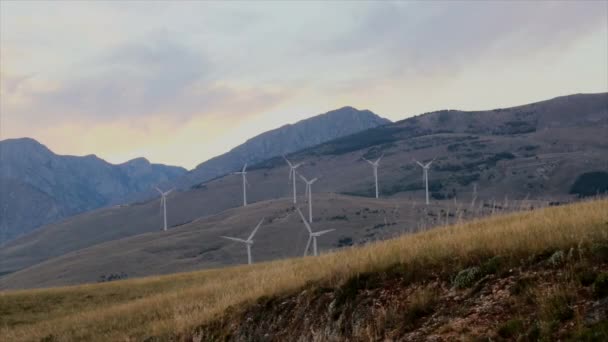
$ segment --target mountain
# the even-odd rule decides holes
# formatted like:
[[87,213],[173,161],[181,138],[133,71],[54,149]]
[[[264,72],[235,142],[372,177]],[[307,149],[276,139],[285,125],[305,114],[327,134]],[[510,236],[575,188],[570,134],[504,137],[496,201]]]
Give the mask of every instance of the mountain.
[[183,168],[150,163],[144,158],[135,159],[119,165],[111,164],[93,155],[81,157],[57,155],[35,140],[28,138],[0,140],[0,184],[3,190],[0,199],[0,227],[3,233],[2,241],[6,241],[26,233],[39,226],[76,214],[120,201],[128,195],[145,190],[158,183],[172,180],[186,172]]
[[202,163],[182,177],[175,181],[180,188],[186,188],[242,168],[244,163],[254,164],[276,156],[287,154],[368,129],[391,123],[386,119],[382,118],[368,110],[359,110],[348,106],[319,115],[263,133],[234,148],[229,152],[211,159]]
[[[287,157],[303,165],[297,171],[307,177],[320,177],[313,187],[313,198],[322,201],[313,207],[313,212],[327,228],[353,225],[347,229],[363,231],[348,234],[354,244],[400,231],[408,231],[413,227],[429,227],[445,220],[458,218],[457,212],[515,210],[519,208],[575,200],[577,194],[570,193],[581,180],[592,179],[593,183],[583,187],[602,192],[608,190],[594,186],[602,183],[608,164],[608,93],[572,95],[517,107],[474,112],[445,110],[424,114],[343,137],[292,153]],[[133,249],[133,253],[112,264],[131,269],[130,259],[151,266],[143,269],[148,274],[185,270],[189,267],[204,268],[237,260],[241,249],[225,250],[217,239],[219,235],[234,235],[251,227],[240,225],[242,212],[233,208],[241,206],[242,186],[240,177],[229,175],[210,180],[187,190],[172,193],[167,200],[169,231],[162,234],[158,199],[117,207],[98,209],[45,227],[13,241],[0,250],[0,274],[15,272],[14,277],[5,274],[3,287],[13,287],[17,284],[52,283],[61,279],[35,278],[43,264],[51,270],[60,270],[77,258],[79,271],[89,276],[113,271],[97,261],[100,255]],[[248,199],[252,206],[271,204],[265,201],[288,198],[291,194],[286,163],[278,156],[250,166],[248,170]],[[387,210],[387,208],[373,208],[367,203],[374,194],[372,168],[360,158],[376,158],[384,154],[379,170],[380,196],[404,216],[395,227],[369,221],[355,221],[356,212],[371,217],[365,210]],[[436,158],[429,173],[431,199],[437,210],[417,211],[406,209],[423,207],[424,193],[421,170],[412,160],[429,161]],[[151,246],[157,245],[174,252],[162,264],[155,262],[162,251]],[[219,214],[226,215],[221,232],[209,220]],[[298,203],[302,206],[303,182],[297,181]],[[345,201],[328,197],[328,193],[347,195]],[[336,244],[342,236],[329,236],[327,243]],[[280,257],[268,247],[268,259]],[[196,257],[186,258],[176,251],[187,253],[195,253]],[[285,229],[300,223],[292,220],[285,223]],[[159,241],[174,241],[169,247]],[[193,237],[189,239],[176,238],[181,235]],[[76,280],[63,274],[54,274],[69,279]],[[261,216],[245,222],[257,222]]]

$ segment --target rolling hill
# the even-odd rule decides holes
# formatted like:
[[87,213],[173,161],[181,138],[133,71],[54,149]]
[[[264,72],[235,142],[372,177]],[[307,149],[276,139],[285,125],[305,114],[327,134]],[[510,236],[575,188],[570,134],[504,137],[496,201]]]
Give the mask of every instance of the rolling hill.
[[[373,199],[373,182],[371,168],[360,157],[373,158],[385,153],[379,170],[381,194],[392,206],[409,207],[415,200],[423,198],[421,172],[412,159],[425,160],[436,159],[430,174],[430,186],[434,204],[444,209],[469,206],[476,188],[478,200],[475,205],[494,206],[525,199],[541,200],[546,203],[572,200],[578,194],[571,194],[572,185],[588,173],[606,170],[608,163],[608,141],[605,134],[608,128],[608,93],[572,95],[518,107],[477,112],[449,111],[432,112],[337,139],[291,154],[289,159],[304,163],[297,171],[308,177],[321,177],[312,189],[321,209],[328,193],[344,194],[353,204],[341,208],[363,209],[369,205],[360,204]],[[28,286],[53,282],[62,261],[51,260],[59,257],[74,258],[74,254],[66,254],[90,247],[87,252],[104,250],[98,244],[120,239],[152,238],[161,227],[157,200],[93,211],[46,227],[12,242],[0,250],[0,272],[7,274],[1,279],[5,287],[11,287],[10,278],[24,285],[28,281],[12,277],[7,273],[28,274],[26,268],[44,261],[56,263],[49,278],[32,280]],[[211,236],[215,224],[203,225],[204,220],[213,220],[214,215],[239,206],[241,201],[241,179],[235,176],[225,176],[195,185],[190,189],[171,194],[168,200],[169,225],[175,227],[165,234],[172,236],[191,229]],[[280,158],[272,158],[252,166],[248,172],[250,202],[276,203],[272,199],[286,198],[290,193],[287,164]],[[202,253],[192,260],[192,264],[183,267],[212,267],[222,263],[206,263],[201,260],[216,257],[218,252],[201,249]],[[247,230],[250,226],[229,226],[220,233],[230,235]],[[421,222],[421,213],[412,211],[403,226],[409,229],[411,222]],[[87,281],[114,270],[93,267],[94,271],[85,277]],[[240,250],[233,250],[233,254],[222,256],[235,261]],[[161,266],[147,274],[165,273]],[[359,243],[360,235],[353,234],[353,243]],[[301,181],[297,186],[300,194],[304,191]],[[367,227],[377,223],[366,222]],[[180,249],[179,243],[172,248]]]

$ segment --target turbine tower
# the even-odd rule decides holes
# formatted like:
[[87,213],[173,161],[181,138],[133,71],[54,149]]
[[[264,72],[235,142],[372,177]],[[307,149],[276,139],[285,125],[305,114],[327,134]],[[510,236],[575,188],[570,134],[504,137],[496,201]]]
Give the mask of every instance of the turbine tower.
[[378,169],[380,160],[383,158],[384,154],[383,154],[375,161],[371,161],[363,157],[361,158],[370,164],[373,168],[374,177],[375,181],[375,197],[379,199],[378,179]]
[[163,212],[164,222],[163,230],[167,232],[167,219],[166,200],[166,196],[174,190],[175,189],[171,189],[165,192],[162,191],[157,187],[154,188],[161,194],[161,200],[160,205]]
[[232,237],[222,236],[220,237],[230,240],[242,243],[244,243],[246,246],[248,258],[248,264],[251,265],[252,263],[251,247],[254,243],[253,238],[264,220],[264,218],[262,218],[262,219],[255,228],[247,239],[247,240]]
[[300,175],[300,177],[306,184],[305,197],[307,194],[308,198],[309,216],[309,222],[313,222],[312,215],[312,205],[311,188],[312,184],[316,182],[319,178],[315,178],[309,181],[304,176]]
[[415,161],[418,165],[422,167],[423,171],[423,180],[425,184],[426,194],[426,204],[429,205],[429,199],[428,180],[428,171],[432,163],[434,162],[435,158],[432,159],[434,160],[432,160],[426,164],[423,164],[415,160]]
[[313,246],[313,255],[318,257],[317,238],[318,237],[322,235],[335,230],[336,229],[330,229],[317,232],[313,232],[309,222],[307,222],[304,216],[299,208],[297,208],[297,210],[301,218],[304,223],[306,228],[309,233],[309,238],[307,242],[304,254],[304,256],[308,256],[308,251],[312,240]]
[[240,174],[242,175],[243,189],[243,205],[244,207],[247,206],[247,197],[246,188],[248,184],[246,177],[247,171],[246,173],[247,163],[245,163],[242,169],[243,170],[239,172],[235,172],[232,174]]
[[293,165],[284,155],[283,157],[290,167],[289,180],[292,180],[293,184],[293,202],[295,205],[296,201],[296,170],[300,165],[301,167],[301,163]]

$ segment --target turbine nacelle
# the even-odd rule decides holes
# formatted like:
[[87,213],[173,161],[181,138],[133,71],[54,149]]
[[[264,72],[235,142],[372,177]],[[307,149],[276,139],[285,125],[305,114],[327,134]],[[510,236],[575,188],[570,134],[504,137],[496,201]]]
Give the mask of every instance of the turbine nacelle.
[[317,244],[317,238],[320,236],[335,230],[336,229],[330,229],[317,232],[313,232],[309,222],[307,222],[300,209],[296,208],[309,234],[309,236],[305,249],[304,256],[308,256],[308,251],[312,241],[313,247],[313,254],[314,256],[318,256]]
[[380,162],[384,155],[384,153],[382,153],[382,154],[377,160],[373,161],[367,159],[363,157],[361,157],[363,160],[367,162],[371,165],[375,167],[378,167]]
[[251,247],[254,243],[254,242],[253,238],[258,230],[261,226],[265,218],[262,218],[258,224],[246,240],[244,239],[232,237],[225,236],[221,236],[222,238],[241,243],[245,244],[247,248],[248,260],[248,264],[252,264]]
[[435,160],[437,158],[433,158],[431,161],[426,164],[424,164],[414,159],[414,160],[418,165],[424,169],[429,169],[431,165]]

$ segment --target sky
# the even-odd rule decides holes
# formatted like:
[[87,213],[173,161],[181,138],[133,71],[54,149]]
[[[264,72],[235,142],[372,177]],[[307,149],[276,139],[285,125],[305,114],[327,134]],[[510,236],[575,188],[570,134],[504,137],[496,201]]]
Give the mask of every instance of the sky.
[[0,139],[27,137],[36,139],[58,154],[84,155],[93,154],[115,164],[143,156],[154,162],[191,167],[227,151],[259,133],[345,106],[367,109],[394,121],[426,112],[443,109],[479,110],[514,106],[574,93],[608,92],[608,1],[477,2],[439,1],[417,2],[208,2],[196,1],[150,2],[86,1],[48,2],[2,0],[0,4]]

